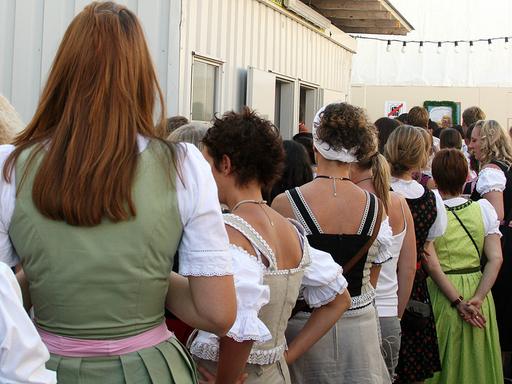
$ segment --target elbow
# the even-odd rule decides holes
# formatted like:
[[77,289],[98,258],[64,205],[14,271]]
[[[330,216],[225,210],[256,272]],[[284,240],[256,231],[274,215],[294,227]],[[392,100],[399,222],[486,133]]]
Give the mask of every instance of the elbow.
[[206,331],[213,333],[219,337],[225,336],[233,325],[236,319],[236,300],[233,305],[229,305],[218,311],[211,311],[202,314],[203,318],[209,323],[209,328],[211,328]]

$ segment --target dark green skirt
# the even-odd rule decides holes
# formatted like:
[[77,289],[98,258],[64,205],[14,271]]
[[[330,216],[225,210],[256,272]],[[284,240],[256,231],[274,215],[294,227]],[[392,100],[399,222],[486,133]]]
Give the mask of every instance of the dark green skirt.
[[197,384],[197,375],[195,365],[187,350],[176,338],[173,337],[155,346],[121,356],[103,357],[71,358],[52,354],[50,360],[46,363],[47,368],[57,372],[57,380],[59,384],[96,384],[100,383],[121,384]]

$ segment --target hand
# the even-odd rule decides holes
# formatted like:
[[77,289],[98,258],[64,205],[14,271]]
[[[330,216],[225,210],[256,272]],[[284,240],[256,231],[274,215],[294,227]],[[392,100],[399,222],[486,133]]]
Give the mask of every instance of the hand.
[[[198,370],[201,374],[204,379],[204,380],[199,379],[199,384],[215,384],[216,382],[216,376],[209,371],[205,368],[199,365],[197,367]],[[248,378],[248,374],[246,373],[242,373],[234,384],[244,384],[247,378]]]
[[466,301],[463,301],[457,305],[457,310],[463,320],[475,327],[483,329],[485,327],[486,319],[478,309],[474,306]]
[[478,297],[474,296],[474,297],[469,300],[468,299],[468,304],[470,304],[477,308],[479,312],[480,310],[481,312],[481,308],[483,301],[483,300]]

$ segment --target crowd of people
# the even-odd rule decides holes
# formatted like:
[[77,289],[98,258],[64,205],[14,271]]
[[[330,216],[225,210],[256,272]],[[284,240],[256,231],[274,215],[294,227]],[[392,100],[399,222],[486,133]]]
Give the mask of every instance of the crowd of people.
[[344,102],[329,103],[317,112],[311,130],[283,141],[276,126],[247,107],[215,117],[211,123],[197,123],[180,116],[167,119],[162,95],[139,21],[127,7],[110,2],[92,3],[76,16],[64,35],[33,118],[18,135],[22,123],[6,99],[0,100],[0,382],[37,384],[206,383],[238,384],[331,383],[383,384],[392,383],[502,383],[511,375],[512,328],[512,280],[512,141],[506,130],[476,107],[465,109],[460,128],[446,120],[439,126],[431,123],[427,110],[418,106],[396,119],[382,118],[372,124],[364,110]]

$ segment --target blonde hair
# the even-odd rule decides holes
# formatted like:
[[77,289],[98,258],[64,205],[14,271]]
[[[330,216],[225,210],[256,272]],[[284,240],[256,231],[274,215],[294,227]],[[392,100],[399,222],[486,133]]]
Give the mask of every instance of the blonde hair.
[[422,128],[418,128],[410,125],[401,125],[392,132],[385,146],[385,156],[390,166],[392,176],[399,176],[407,171],[415,169],[420,169],[424,166],[427,156],[426,150],[427,146],[422,132]]
[[14,108],[10,103],[4,96],[0,95],[0,144],[7,144],[11,142],[16,133],[22,130],[24,126],[19,116]]
[[487,164],[494,160],[498,160],[503,161],[510,165],[512,164],[512,142],[510,137],[503,127],[495,120],[480,120],[475,123],[474,129],[479,128],[480,130],[480,136],[481,144],[480,148],[481,158],[480,160],[482,164]]
[[419,130],[423,137],[425,145],[425,157],[424,161],[419,168],[423,169],[428,165],[430,157],[434,154],[433,139],[433,137],[430,132],[425,129],[419,129]]
[[390,180],[391,178],[390,167],[385,157],[377,151],[376,153],[364,161],[357,163],[358,167],[365,170],[370,169],[372,170],[372,180],[376,195],[382,202],[387,212],[390,202]]
[[202,141],[207,131],[211,127],[211,123],[201,122],[194,122],[183,125],[175,130],[168,136],[167,140],[177,143],[178,142],[186,142],[190,143],[194,145],[201,150],[203,146]]

